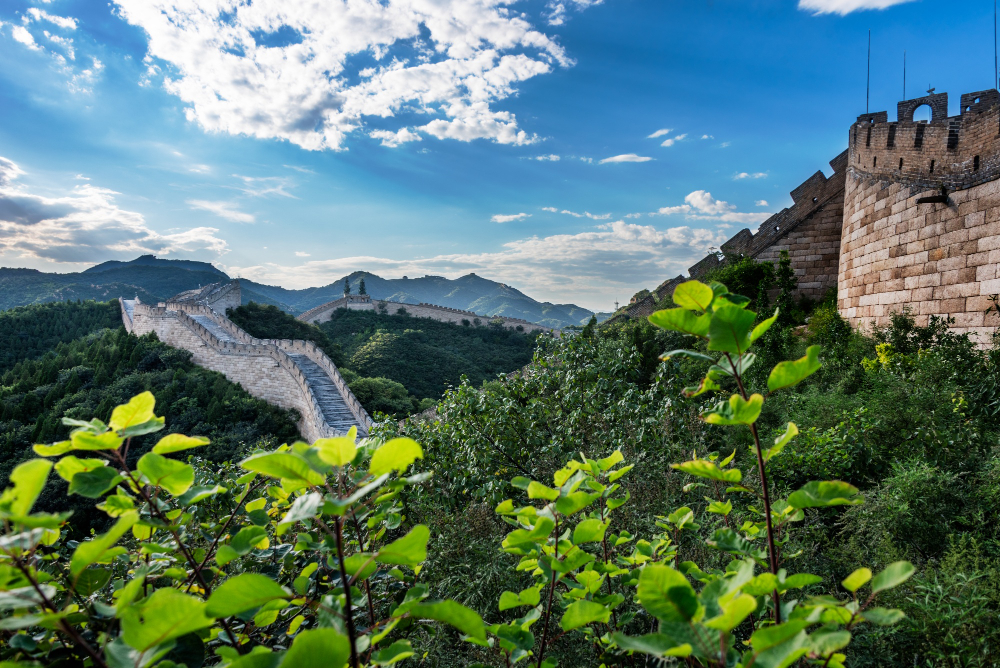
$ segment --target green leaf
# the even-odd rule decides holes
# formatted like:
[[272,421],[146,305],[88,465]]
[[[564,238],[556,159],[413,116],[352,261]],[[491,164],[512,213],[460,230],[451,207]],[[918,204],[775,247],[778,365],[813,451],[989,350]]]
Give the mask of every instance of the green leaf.
[[625,475],[635,467],[630,464],[610,473],[608,477],[608,481],[613,483],[618,480]]
[[527,488],[529,499],[541,499],[551,501],[557,499],[559,496],[559,491],[548,487],[536,481],[530,481]]
[[709,424],[722,425],[732,425],[739,424],[752,425],[760,415],[764,399],[762,395],[754,393],[750,396],[749,400],[745,400],[740,394],[733,394],[728,402],[719,402],[715,407],[702,413],[701,417]]
[[414,655],[415,653],[409,641],[405,640],[397,640],[390,646],[380,650],[372,655],[372,662],[376,665],[391,665]]
[[776,308],[773,316],[764,320],[756,326],[755,326],[750,335],[750,343],[754,342],[767,332],[777,319],[780,311]]
[[741,355],[748,350],[751,344],[750,336],[756,316],[753,312],[735,305],[725,305],[715,309],[711,316],[708,333],[709,339],[708,350],[726,352]]
[[95,563],[105,563],[116,555],[125,552],[125,548],[114,548],[115,543],[140,519],[137,511],[131,511],[122,515],[107,533],[101,535],[89,541],[82,542],[78,545],[71,558],[70,565],[70,572],[74,579],[86,568]]
[[87,498],[99,498],[125,479],[114,468],[103,465],[97,468],[76,473],[73,477],[68,490],[68,494],[78,494]]
[[435,603],[420,603],[409,609],[412,617],[422,619],[431,619],[444,622],[454,627],[466,635],[479,640],[486,641],[485,627],[479,614],[469,608],[450,600],[446,600]]
[[865,620],[880,626],[891,626],[903,620],[907,616],[900,610],[877,607],[867,610],[863,614]]
[[112,517],[119,517],[135,508],[133,499],[123,494],[119,493],[107,497],[102,504],[98,504],[97,507],[105,512]]
[[216,554],[216,561],[221,567],[238,557],[248,554],[257,545],[263,540],[267,538],[267,533],[262,527],[256,526],[243,527],[236,535],[231,538],[229,545],[221,545]]
[[335,629],[331,628],[319,628],[300,632],[285,655],[281,665],[297,668],[342,668],[347,665],[350,655],[350,644],[348,638]]
[[531,530],[519,529],[510,532],[504,540],[502,544],[503,548],[515,548],[519,546],[539,542],[544,542],[554,529],[554,522],[548,518],[543,516],[537,518],[536,522]]
[[306,461],[300,457],[286,452],[273,452],[249,457],[240,463],[241,468],[276,478],[304,483],[308,485],[322,485],[325,481],[325,477],[311,469]]
[[667,517],[668,522],[675,525],[678,530],[684,529],[688,527],[695,528],[698,526],[694,521],[694,512],[689,508],[685,506],[677,509],[668,516]]
[[750,640],[756,660],[753,665],[763,668],[785,668],[793,663],[800,657],[808,652],[809,644],[808,637],[804,631],[812,622],[805,620],[794,620],[783,624],[764,627],[754,633]]
[[[42,603],[42,598],[37,590],[32,586],[20,587],[4,591],[0,591],[0,610],[13,610],[31,607]],[[39,587],[49,600],[56,595],[57,591],[53,586],[46,584],[41,584]]]
[[381,548],[376,555],[376,560],[380,563],[386,564],[415,566],[420,564],[427,559],[426,545],[430,535],[429,528],[425,525],[420,524],[415,526],[407,535]]
[[710,500],[710,503],[706,510],[707,512],[724,516],[728,516],[731,512],[733,508],[732,503],[728,500],[724,502],[714,501]]
[[124,440],[114,432],[110,431],[99,435],[94,434],[88,431],[77,431],[71,434],[71,439],[72,449],[77,450],[113,450],[118,449]]
[[87,568],[78,576],[74,584],[75,591],[81,596],[86,597],[100,590],[110,582],[112,573],[110,569],[102,568]]
[[335,466],[344,466],[351,463],[354,459],[357,453],[357,449],[354,437],[344,436],[339,437],[317,439],[312,446],[317,449],[320,459],[329,464]]
[[148,422],[156,417],[154,413],[155,399],[151,392],[147,391],[133,397],[127,404],[117,406],[113,411],[108,427],[115,431]]
[[611,637],[621,650],[634,651],[660,658],[673,657],[688,657],[694,650],[690,644],[678,644],[669,636],[655,633],[637,637],[631,637],[616,633]]
[[10,474],[9,479],[13,486],[6,488],[0,498],[0,514],[9,517],[20,517],[28,514],[41,492],[52,468],[52,463],[42,459],[33,459],[16,466]]
[[757,603],[755,597],[747,594],[741,594],[724,604],[720,603],[722,614],[703,622],[706,627],[721,631],[730,632],[740,624],[743,620],[757,609]]
[[181,451],[206,445],[210,443],[209,438],[199,437],[191,437],[181,434],[176,433],[174,434],[169,434],[160,439],[152,449],[153,453],[160,455]]
[[764,559],[764,554],[763,550],[757,549],[754,544],[744,538],[731,529],[727,528],[723,528],[715,531],[711,539],[707,541],[707,544],[717,549],[744,556],[748,556],[757,559]]
[[652,615],[666,622],[689,622],[697,613],[699,604],[694,591],[686,577],[674,569],[663,564],[649,564],[642,569],[637,588],[637,597],[641,605]]
[[602,522],[597,519],[587,519],[580,522],[575,528],[572,535],[572,542],[577,545],[594,542],[598,542],[603,541],[609,522]]
[[658,327],[704,338],[708,336],[711,316],[707,314],[697,315],[686,308],[674,308],[654,312],[648,318],[649,322]]
[[601,471],[606,471],[624,460],[624,457],[620,450],[615,450],[612,454],[605,458],[597,460],[597,464]]
[[73,450],[72,442],[68,440],[49,445],[41,444],[37,444],[33,445],[33,450],[37,455],[45,457],[51,457],[64,454]]
[[355,577],[356,582],[361,582],[371,576],[377,568],[374,555],[370,553],[361,552],[350,555],[345,558],[345,569],[349,576]]
[[788,504],[795,508],[827,507],[842,505],[861,505],[865,500],[859,496],[857,488],[845,482],[839,481],[811,481],[788,497]]
[[740,482],[742,478],[741,470],[737,469],[721,469],[713,462],[706,460],[694,460],[678,464],[672,464],[671,467],[699,477],[728,482]]
[[714,299],[715,295],[711,287],[696,280],[689,280],[677,286],[674,291],[673,296],[673,302],[680,307],[695,311],[708,311],[711,304]]
[[179,496],[185,493],[190,488],[194,481],[194,469],[186,463],[164,457],[150,451],[138,460],[136,467],[154,486],[159,486],[174,496]]
[[369,473],[376,477],[392,471],[404,472],[416,459],[423,458],[422,448],[414,441],[408,438],[396,438],[389,441],[374,452],[369,468]]
[[684,349],[677,349],[672,351],[665,353],[660,356],[661,360],[666,361],[676,356],[685,356],[712,363],[716,363],[716,359],[704,353],[696,351]]
[[311,492],[306,494],[299,496],[282,519],[280,524],[293,524],[300,521],[313,519],[316,517],[324,503],[323,496],[317,492]]
[[872,570],[863,567],[857,569],[841,582],[842,586],[848,591],[853,593],[872,579]]
[[851,632],[844,630],[833,630],[821,628],[815,631],[809,636],[809,640],[811,651],[819,655],[826,656],[833,652],[843,649],[849,645],[851,638]]
[[508,591],[503,592],[500,597],[499,606],[499,611],[525,606],[537,606],[540,601],[540,586],[524,589],[518,594]]
[[600,498],[601,493],[589,493],[578,491],[561,497],[556,501],[556,510],[564,515],[569,516],[574,514],[590,505],[595,501]]
[[908,561],[898,561],[890,564],[873,578],[871,586],[872,594],[888,589],[894,588],[907,580],[914,574],[915,570],[914,566]]
[[773,457],[779,454],[784,448],[799,432],[797,426],[793,423],[789,421],[785,432],[775,439],[773,447],[765,450],[762,454],[764,461],[767,462]]
[[75,456],[70,455],[62,458],[55,465],[56,472],[67,482],[71,482],[73,478],[77,473],[89,471],[105,466],[105,460],[96,458],[80,459]]
[[227,488],[217,485],[211,487],[198,485],[199,486],[193,486],[186,492],[178,498],[178,502],[183,506],[189,506],[218,494],[226,492]]
[[561,628],[565,631],[570,631],[594,622],[605,623],[610,619],[611,610],[603,605],[592,601],[584,600],[580,600],[571,604],[567,609],[560,621]]
[[[534,635],[528,630],[524,628],[515,621],[508,625],[501,625],[495,628],[495,633],[501,641],[501,648],[509,651],[513,649],[519,649],[526,652],[534,647],[535,640]],[[468,668],[472,668],[478,664],[474,664]]]
[[179,637],[213,625],[213,620],[204,613],[206,605],[203,601],[172,588],[166,587],[158,589],[140,603],[130,605],[119,611],[123,642],[140,651],[145,651]]
[[772,369],[768,379],[768,389],[772,392],[795,385],[814,373],[821,367],[818,357],[820,346],[809,346],[804,357],[798,360],[781,362]]
[[270,578],[256,573],[244,573],[231,578],[213,590],[207,602],[205,614],[214,618],[227,617],[257,608],[272,600],[281,599],[288,599],[292,597],[290,592]]

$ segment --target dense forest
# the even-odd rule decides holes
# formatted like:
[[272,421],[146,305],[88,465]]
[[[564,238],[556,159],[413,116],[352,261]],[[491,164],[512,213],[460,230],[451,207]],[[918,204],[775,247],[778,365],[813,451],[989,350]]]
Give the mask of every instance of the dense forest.
[[[13,366],[2,378],[3,424],[19,425],[22,446],[3,452],[10,465],[30,456],[23,442],[57,443],[35,450],[43,458],[65,454],[74,445],[114,449],[131,430],[158,429],[152,403],[169,431],[210,436],[212,443],[138,437],[139,450],[106,450],[115,467],[64,456],[58,470],[79,491],[61,504],[53,481],[39,500],[44,510],[75,509],[81,525],[108,514],[122,530],[79,545],[113,545],[132,522],[140,522],[106,566],[90,561],[90,577],[61,585],[60,558],[76,565],[81,546],[56,544],[32,563],[60,601],[82,606],[67,627],[41,627],[23,606],[1,614],[6,628],[30,630],[0,639],[0,660],[45,660],[56,652],[110,668],[112,652],[163,651],[149,666],[216,665],[259,665],[300,665],[311,655],[334,667],[418,663],[437,666],[644,666],[639,653],[666,660],[659,665],[724,666],[986,667],[998,665],[1000,593],[1000,338],[981,349],[934,318],[922,327],[904,310],[884,329],[853,331],[837,312],[832,297],[818,304],[792,302],[789,269],[744,262],[719,271],[748,294],[743,300],[717,284],[691,287],[652,319],[586,327],[577,337],[541,338],[523,371],[474,383],[470,378],[445,391],[434,411],[380,424],[370,440],[336,439],[270,450],[295,430],[280,411],[233,399],[224,380],[190,366],[185,355],[152,340],[105,329]],[[159,646],[132,622],[114,623],[115,605],[126,621],[133,606],[150,620],[183,608],[208,617],[196,627],[162,620]],[[728,329],[700,330],[709,318],[727,318],[754,347],[726,368],[717,350]],[[378,334],[376,318],[368,339],[359,319],[354,330],[323,329],[349,360]],[[147,487],[92,482],[104,469],[137,476]],[[59,417],[106,419],[117,401],[114,424],[61,423]],[[714,312],[701,314],[691,295],[707,289]],[[386,315],[394,334],[424,322]],[[112,576],[132,585],[113,598]],[[792,306],[773,317],[775,302]]]
[[304,323],[275,307],[251,303],[226,312],[238,326],[257,338],[292,338],[313,341],[326,352],[341,370],[352,391],[370,414],[380,412],[401,418],[430,407],[451,387],[457,387],[464,377],[474,386],[521,368],[531,361],[535,343],[535,336],[478,322],[459,325],[408,316],[403,306],[400,313],[342,310],[331,320],[319,326]]

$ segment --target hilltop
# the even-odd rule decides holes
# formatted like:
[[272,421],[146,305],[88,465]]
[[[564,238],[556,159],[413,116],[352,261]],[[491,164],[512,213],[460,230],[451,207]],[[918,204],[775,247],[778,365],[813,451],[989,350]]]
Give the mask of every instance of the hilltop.
[[[243,301],[272,305],[292,314],[297,314],[342,296],[345,278],[356,293],[363,277],[368,292],[375,299],[407,304],[428,303],[485,314],[519,318],[556,328],[585,324],[595,312],[572,304],[557,304],[537,301],[511,286],[484,278],[472,273],[456,279],[434,276],[415,278],[386,279],[368,272],[355,272],[323,286],[296,290],[241,279]],[[0,310],[26,305],[71,299],[108,300],[119,296],[136,297],[147,304],[162,301],[180,292],[230,278],[226,273],[208,263],[194,261],[162,259],[147,254],[128,262],[108,261],[80,272],[60,274],[20,268],[0,268]],[[607,315],[597,314],[599,321]]]

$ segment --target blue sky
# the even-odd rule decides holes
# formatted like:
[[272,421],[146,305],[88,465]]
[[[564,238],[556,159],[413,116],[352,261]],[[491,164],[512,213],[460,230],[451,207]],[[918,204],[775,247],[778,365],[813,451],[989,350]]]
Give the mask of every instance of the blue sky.
[[871,110],[890,110],[902,96],[902,57],[907,50],[908,98],[932,86],[950,93],[953,115],[962,93],[993,86],[993,5],[987,0],[399,0],[256,0],[252,4],[234,0],[5,0],[0,12],[0,265],[72,272],[107,259],[128,259],[142,253],[210,261],[232,274],[293,288],[324,284],[353,270],[368,270],[387,277],[475,273],[511,284],[542,300],[576,303],[599,311],[677,274],[742,227],[751,228],[790,203],[788,192],[844,149],[851,120],[865,111],[866,31],[872,30]]

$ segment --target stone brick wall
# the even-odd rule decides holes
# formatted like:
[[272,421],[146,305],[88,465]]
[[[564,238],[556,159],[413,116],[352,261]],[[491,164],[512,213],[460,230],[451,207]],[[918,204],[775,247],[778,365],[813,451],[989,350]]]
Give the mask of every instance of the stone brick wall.
[[[962,115],[950,118],[940,116],[947,100],[939,95],[900,104],[898,123],[888,123],[884,113],[861,118],[852,126],[838,282],[838,308],[854,326],[887,325],[892,313],[908,307],[922,325],[933,315],[955,318],[954,330],[971,334],[982,344],[1000,323],[995,313],[985,316],[989,295],[1000,293],[1000,135],[1000,97],[995,90],[962,95]],[[914,105],[932,101],[938,111],[930,123],[911,123]],[[922,142],[915,137],[922,125]],[[920,198],[932,198],[930,202],[919,203]]]
[[[195,304],[175,304],[176,310],[138,304],[134,305],[130,331],[139,336],[153,331],[166,344],[192,352],[192,361],[201,366],[221,373],[256,397],[285,408],[295,409],[300,413],[299,431],[309,441],[335,435],[326,424],[307,380],[288,356],[285,349],[305,353],[322,367],[331,366],[336,374],[334,381],[349,400],[349,405],[359,418],[359,435],[366,435],[371,421],[326,356],[313,345],[298,341],[276,342],[254,339],[225,318],[204,306]],[[240,343],[222,342],[201,325],[189,317],[188,313],[211,314],[216,323],[226,328]]]
[[387,313],[394,314],[401,308],[414,317],[422,317],[455,324],[462,324],[462,320],[472,321],[477,318],[484,322],[496,320],[502,321],[504,328],[515,329],[520,326],[524,332],[544,331],[552,332],[557,330],[521,319],[500,316],[496,318],[468,311],[424,303],[416,305],[384,301],[373,302],[369,300],[365,303],[342,298],[313,308],[296,317],[301,321],[315,324],[329,321],[338,309],[343,308],[354,310],[380,310],[384,307]]

